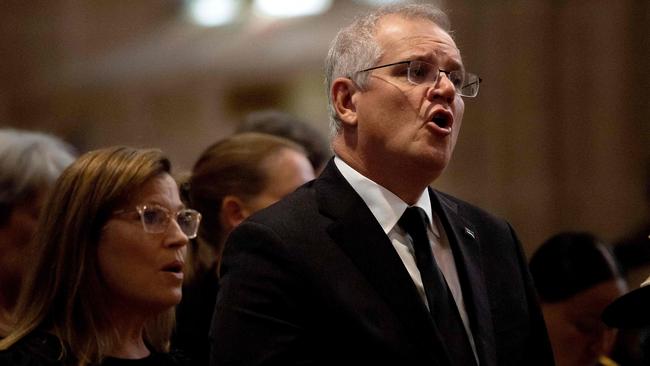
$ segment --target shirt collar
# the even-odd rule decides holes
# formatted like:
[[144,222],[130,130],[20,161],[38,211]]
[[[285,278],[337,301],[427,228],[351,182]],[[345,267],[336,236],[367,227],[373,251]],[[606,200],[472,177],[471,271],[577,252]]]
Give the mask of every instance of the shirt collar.
[[[386,234],[393,229],[402,215],[409,206],[392,192],[366,177],[351,167],[336,155],[333,162],[346,180],[363,200]],[[422,208],[427,215],[428,220],[428,224],[435,236],[439,238],[438,226],[434,224],[433,219],[431,202],[428,189],[424,189],[414,206]]]

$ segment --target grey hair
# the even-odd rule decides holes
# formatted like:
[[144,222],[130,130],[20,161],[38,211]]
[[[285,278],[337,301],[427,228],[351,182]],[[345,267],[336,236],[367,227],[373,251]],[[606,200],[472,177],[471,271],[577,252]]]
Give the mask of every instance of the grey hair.
[[399,15],[408,19],[428,19],[448,33],[450,33],[450,22],[448,16],[439,8],[430,4],[392,4],[380,8],[356,18],[353,23],[339,31],[331,43],[325,62],[326,86],[326,92],[328,96],[328,104],[331,136],[333,136],[339,132],[342,124],[335,110],[332,98],[331,91],[333,80],[340,77],[346,77],[352,79],[359,87],[364,88],[367,83],[368,77],[367,73],[357,73],[357,71],[375,66],[384,52],[375,38],[377,23],[382,17],[393,14]]
[[[6,128],[1,128],[0,136],[0,211],[10,211],[13,206],[28,198],[40,189],[51,186],[64,169],[74,161],[75,155],[74,149],[69,145],[56,137],[42,133],[24,131]],[[3,217],[2,212],[0,212],[0,219]]]

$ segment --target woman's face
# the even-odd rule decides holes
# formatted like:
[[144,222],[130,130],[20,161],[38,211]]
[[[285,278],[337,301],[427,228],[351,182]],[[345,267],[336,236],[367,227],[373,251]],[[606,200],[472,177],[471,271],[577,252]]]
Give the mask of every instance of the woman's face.
[[600,355],[609,355],[616,335],[616,331],[606,326],[601,319],[601,313],[608,304],[624,293],[624,287],[621,283],[614,280],[610,280],[596,285],[579,293],[568,299],[554,303],[543,303],[542,307],[554,353],[557,366],[580,366],[595,365]]
[[[132,201],[120,209],[125,212],[112,215],[104,227],[98,246],[98,261],[102,277],[110,292],[110,296],[122,310],[131,309],[149,314],[163,311],[177,304],[181,300],[183,276],[183,266],[188,238],[181,230],[172,215],[183,208],[175,181],[169,174],[164,173],[148,180],[133,197]],[[145,232],[138,211],[134,208],[139,205],[156,205],[166,209],[172,214],[165,231],[158,233]]]
[[315,178],[313,168],[306,156],[304,154],[289,148],[284,148],[265,159],[262,163],[262,168],[265,172],[268,183],[264,190],[256,196],[244,203],[249,215],[276,202],[293,191],[301,185]]

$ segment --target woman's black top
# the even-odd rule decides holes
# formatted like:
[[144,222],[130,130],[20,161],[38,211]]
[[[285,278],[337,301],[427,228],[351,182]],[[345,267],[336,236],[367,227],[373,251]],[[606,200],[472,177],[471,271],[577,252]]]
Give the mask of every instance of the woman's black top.
[[[59,341],[54,335],[48,333],[37,331],[23,338],[7,350],[0,352],[0,366],[62,366],[75,365],[75,362],[60,360],[61,348]],[[105,358],[101,365],[104,366],[184,366],[188,364],[184,357],[170,353],[159,353],[153,352],[144,359],[122,359],[110,357]]]

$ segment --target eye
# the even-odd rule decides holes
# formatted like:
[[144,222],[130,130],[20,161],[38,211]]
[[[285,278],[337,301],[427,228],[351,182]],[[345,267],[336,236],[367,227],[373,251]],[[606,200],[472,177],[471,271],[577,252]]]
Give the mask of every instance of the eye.
[[177,221],[181,227],[188,227],[192,225],[195,219],[193,212],[188,210],[182,210],[178,212],[177,217]]
[[448,76],[450,80],[457,89],[463,88],[465,85],[465,80],[464,73],[461,71],[453,71],[448,74]]
[[412,83],[419,84],[435,80],[437,76],[437,66],[425,62],[417,61],[412,61],[410,65],[409,72],[409,79]]
[[163,224],[166,220],[166,212],[159,208],[155,207],[146,207],[142,212],[142,218],[146,225],[158,225]]
[[190,209],[183,209],[176,214],[176,220],[178,224],[182,231],[186,234],[189,239],[195,238],[197,234],[197,230],[200,222],[201,216],[197,211]]
[[578,319],[574,321],[575,328],[581,333],[587,335],[593,335],[601,333],[605,329],[603,324],[601,324],[599,320],[593,319]]

